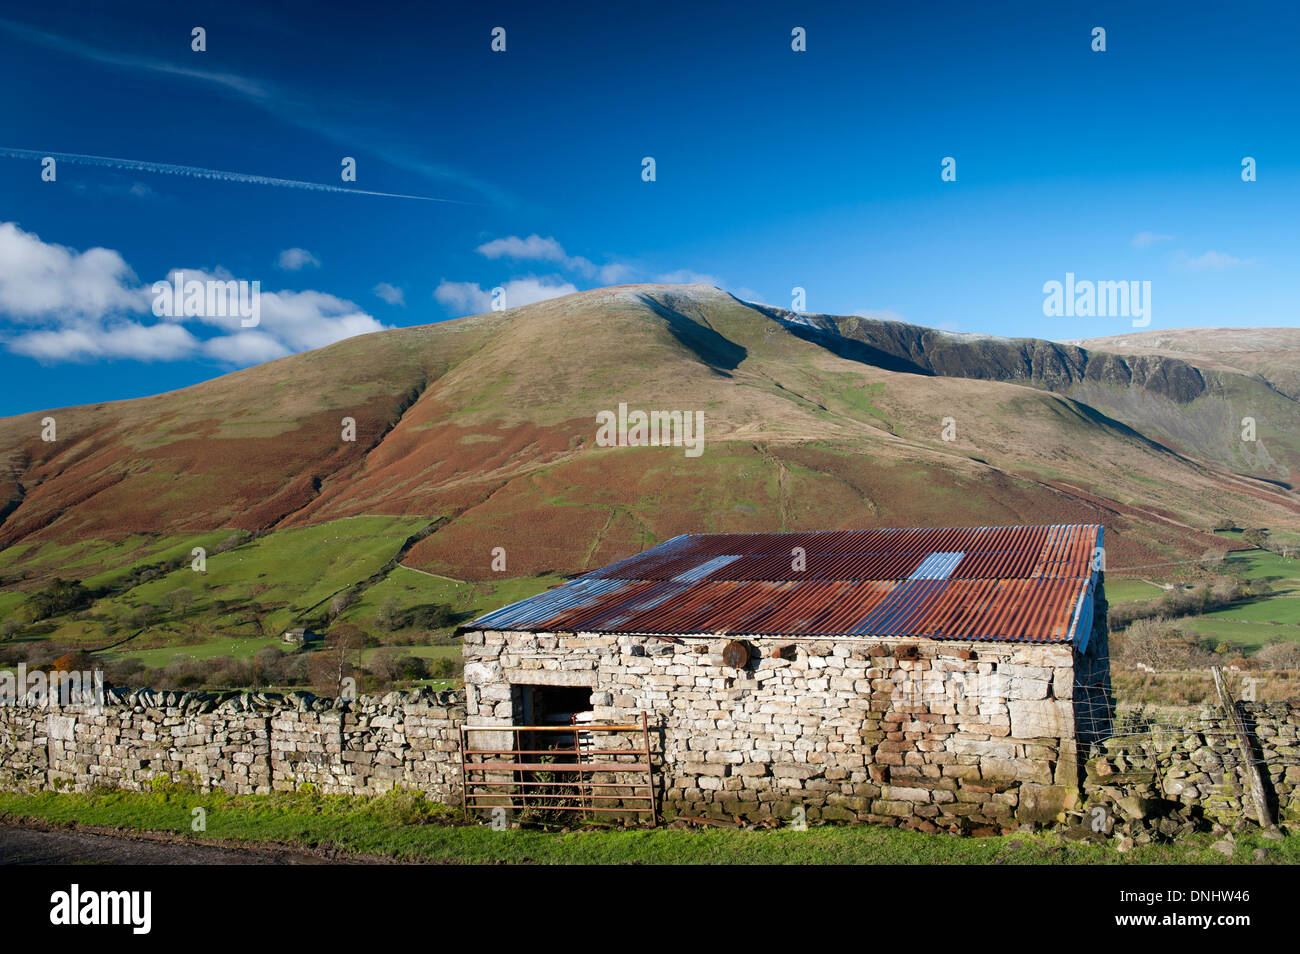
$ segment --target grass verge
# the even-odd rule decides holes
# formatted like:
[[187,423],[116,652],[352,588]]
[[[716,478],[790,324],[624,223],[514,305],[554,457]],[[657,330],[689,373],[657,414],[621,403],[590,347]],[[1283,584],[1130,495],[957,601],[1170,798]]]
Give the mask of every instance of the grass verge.
[[[1218,837],[1207,833],[1182,838],[1175,844],[1140,846],[1122,854],[1109,845],[1067,841],[1055,832],[977,838],[936,835],[865,825],[750,831],[726,829],[583,830],[557,833],[523,829],[496,831],[486,825],[459,823],[459,812],[407,791],[375,797],[322,795],[309,791],[258,796],[195,793],[165,782],[151,792],[0,793],[0,818],[13,823],[28,819],[51,825],[108,827],[128,831],[167,832],[193,838],[376,855],[403,861],[454,863],[651,864],[1219,864],[1253,863],[1258,848],[1265,852],[1262,863],[1300,864],[1300,834],[1271,842],[1254,831],[1237,835],[1231,859],[1212,848]],[[190,832],[195,807],[206,812],[206,832],[197,837]]]

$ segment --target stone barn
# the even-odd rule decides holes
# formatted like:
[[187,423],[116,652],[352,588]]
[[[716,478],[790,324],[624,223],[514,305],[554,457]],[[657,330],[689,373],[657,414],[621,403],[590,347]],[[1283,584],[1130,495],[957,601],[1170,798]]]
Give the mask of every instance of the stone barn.
[[[501,753],[521,737],[518,726],[638,724],[645,713],[656,808],[668,815],[861,820],[940,830],[994,830],[1054,820],[1079,800],[1080,764],[1089,742],[1109,735],[1111,714],[1101,528],[1092,524],[942,529],[880,529],[819,532],[684,535],[463,626],[468,748]],[[586,791],[616,805],[619,790]]]

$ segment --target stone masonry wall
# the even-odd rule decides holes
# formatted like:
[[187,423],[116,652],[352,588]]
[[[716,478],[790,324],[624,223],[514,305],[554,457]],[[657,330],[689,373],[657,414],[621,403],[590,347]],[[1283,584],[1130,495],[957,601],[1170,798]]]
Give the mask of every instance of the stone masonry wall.
[[[1084,787],[1087,800],[1084,821],[1095,806],[1105,806],[1118,825],[1141,840],[1151,834],[1170,836],[1210,823],[1232,827],[1255,822],[1256,814],[1247,771],[1230,717],[1220,708],[1205,708],[1189,724],[1138,726],[1093,747],[1086,764]],[[1237,703],[1249,735],[1251,761],[1258,765],[1274,821],[1300,822],[1300,701],[1280,703]],[[1109,825],[1106,815],[1096,816]]]
[[82,791],[96,786],[143,790],[156,778],[188,779],[202,790],[220,789],[236,795],[295,789],[308,782],[329,793],[379,794],[397,787],[417,788],[442,801],[459,801],[458,727],[465,717],[462,693],[424,690],[344,701],[316,698],[309,694],[157,692],[109,690],[102,708],[25,706],[0,707],[0,786],[7,788],[65,788]]
[[[625,720],[649,713],[657,774],[668,813],[787,818],[801,805],[809,818],[856,819],[931,828],[995,829],[1019,822],[1065,818],[1091,837],[1169,838],[1209,823],[1237,826],[1254,822],[1249,785],[1231,723],[1220,708],[1207,708],[1185,725],[1127,726],[1120,735],[1090,747],[1079,802],[1070,743],[1069,654],[1065,648],[877,641],[853,643],[753,641],[762,655],[741,672],[723,665],[719,638],[682,641],[538,634],[470,633],[468,691],[396,693],[342,703],[301,693],[213,694],[110,690],[104,708],[0,706],[0,788],[145,789],[157,778],[189,779],[200,788],[248,794],[293,789],[310,782],[326,792],[377,794],[401,785],[449,803],[459,802],[458,725],[511,723],[523,685],[589,686],[599,720]],[[1300,703],[1239,703],[1276,819],[1300,822]],[[1095,830],[1095,807],[1104,806],[1104,834]]]
[[1075,747],[1073,650],[1070,646],[875,639],[843,640],[751,639],[752,661],[742,669],[729,668],[721,658],[725,638],[683,638],[485,631],[465,633],[466,708],[473,725],[489,726],[520,721],[519,687],[531,685],[588,687],[595,720],[625,722],[650,715],[657,772],[662,766],[663,804],[667,814],[722,814],[788,819],[801,806],[809,819],[863,820],[931,829],[968,830],[1056,820],[1078,801],[1079,763]]

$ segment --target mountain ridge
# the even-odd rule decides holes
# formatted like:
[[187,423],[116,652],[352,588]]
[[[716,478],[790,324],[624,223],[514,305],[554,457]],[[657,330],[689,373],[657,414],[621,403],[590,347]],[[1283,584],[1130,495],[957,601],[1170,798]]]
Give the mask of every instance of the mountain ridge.
[[[468,579],[490,574],[485,552],[498,544],[513,552],[519,572],[579,572],[673,532],[827,528],[868,523],[1109,522],[1120,550],[1143,560],[1194,555],[1215,543],[1207,531],[1220,518],[1300,530],[1300,449],[1283,435],[1300,433],[1297,405],[1259,376],[1160,354],[1125,355],[1037,339],[965,336],[882,319],[802,314],[741,300],[710,286],[626,285],[590,291],[491,314],[368,334],[159,395],[0,418],[0,547],[40,553],[152,534],[181,536],[223,528],[270,533],[363,515],[393,514],[447,521],[406,555],[412,567]],[[677,448],[606,448],[595,445],[595,414],[621,402],[633,407],[703,411],[708,432],[705,454],[693,463]],[[1236,439],[1243,406],[1268,402],[1258,448],[1243,450]],[[41,442],[38,421],[52,414],[60,440]],[[355,420],[356,441],[342,441],[343,418]],[[11,585],[31,588],[43,575],[35,571]],[[944,419],[955,421],[954,439],[944,438]]]

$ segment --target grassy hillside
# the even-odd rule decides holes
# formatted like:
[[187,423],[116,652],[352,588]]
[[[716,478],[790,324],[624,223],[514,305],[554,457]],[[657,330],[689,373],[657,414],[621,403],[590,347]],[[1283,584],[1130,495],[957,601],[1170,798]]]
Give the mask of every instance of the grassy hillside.
[[[805,316],[750,305],[707,286],[626,286],[589,292],[480,317],[362,336],[156,397],[30,414],[0,422],[0,624],[14,637],[163,661],[167,650],[251,658],[289,625],[346,626],[393,641],[436,643],[460,619],[687,532],[816,529],[873,526],[1104,523],[1110,566],[1180,564],[1224,543],[1210,532],[1218,524],[1264,527],[1300,538],[1300,499],[1289,487],[1300,420],[1294,403],[1253,369],[1189,353],[1119,359],[1045,342],[948,335],[897,323]],[[698,458],[677,447],[598,447],[596,414],[619,407],[703,413],[705,446]],[[79,580],[94,599],[43,619],[31,619],[32,598],[57,578]],[[436,627],[390,625],[394,607],[449,606]],[[1235,418],[1251,407],[1260,418],[1261,445],[1243,459]],[[39,419],[49,413],[59,422],[57,442],[39,440]],[[1224,616],[1197,625],[1238,627],[1266,621]],[[193,547],[209,551],[206,573],[188,568]]]

